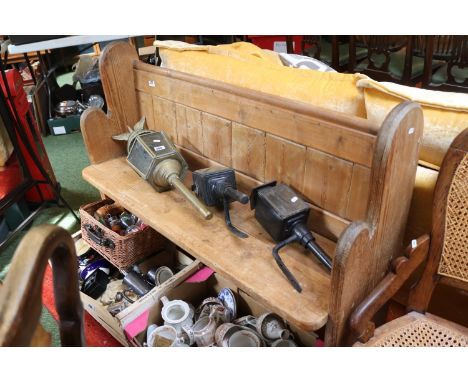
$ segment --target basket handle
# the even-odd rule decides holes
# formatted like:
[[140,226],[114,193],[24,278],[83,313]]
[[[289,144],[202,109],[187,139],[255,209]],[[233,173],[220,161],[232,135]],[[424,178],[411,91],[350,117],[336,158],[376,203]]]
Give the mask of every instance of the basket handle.
[[113,249],[115,248],[115,244],[109,239],[104,237],[103,230],[98,227],[97,226],[93,227],[89,224],[85,224],[84,227],[90,239],[97,244],[101,246],[103,246],[107,248]]

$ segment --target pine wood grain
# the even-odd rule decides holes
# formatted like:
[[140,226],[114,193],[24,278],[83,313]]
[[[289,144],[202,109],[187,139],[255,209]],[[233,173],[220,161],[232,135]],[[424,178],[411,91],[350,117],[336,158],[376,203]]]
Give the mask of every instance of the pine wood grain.
[[268,181],[276,180],[287,184],[293,188],[298,192],[302,193],[303,188],[306,153],[306,147],[269,134],[266,134],[266,155],[265,176],[265,180]]
[[231,152],[232,132],[232,126],[231,121],[203,112],[202,115],[203,137],[203,155],[212,159],[226,166],[231,166],[231,160],[232,156]]
[[80,119],[80,125],[88,154],[91,163],[98,163],[122,155],[125,151],[125,145],[121,142],[113,141],[111,137],[128,131],[127,126],[133,126],[139,119],[140,109],[138,105],[137,94],[135,87],[133,67],[134,62],[138,60],[138,55],[132,46],[124,42],[113,42],[107,45],[100,58],[99,67],[103,89],[106,96],[107,110],[107,115],[99,109],[93,108],[85,110]]
[[236,123],[232,123],[232,167],[245,174],[251,176],[260,181],[264,181],[265,177],[265,133],[258,130],[249,128],[243,125]]
[[[350,223],[350,221],[340,217],[328,211],[314,205],[311,205],[311,211],[309,216],[308,225],[312,231],[316,232],[325,237],[336,242],[338,238]],[[188,163],[190,168],[192,171],[213,166],[223,166],[220,163],[197,154],[187,149],[180,147],[178,147]],[[262,182],[240,172],[236,172],[236,179],[238,188],[249,196],[253,188],[262,184]]]
[[316,205],[336,214],[342,217],[346,217],[346,209],[348,201],[351,182],[352,170],[353,164],[317,150],[308,148],[306,154],[304,181],[302,193]]
[[153,105],[153,98],[150,94],[138,91],[137,94],[137,98],[139,109],[139,115],[146,117],[146,121],[148,129],[155,130],[154,114]]
[[113,115],[122,133],[127,131],[127,126],[133,126],[139,119],[139,111],[136,94],[134,72],[132,69],[133,64],[139,60],[136,50],[130,45],[124,42],[112,42],[106,48],[100,56],[99,67],[103,89],[106,96],[106,100],[108,107],[108,114]]
[[125,142],[114,141],[111,136],[120,134],[121,132],[119,125],[114,118],[109,118],[101,109],[91,108],[84,111],[80,119],[80,126],[89,159],[91,163],[98,163],[126,154],[126,147]]
[[[253,233],[248,248],[227,232],[219,215],[207,222],[202,222],[177,194],[172,192],[158,194],[133,173],[129,173],[124,160],[119,158],[84,169],[85,178],[133,212],[147,218],[150,225],[219,272],[230,276],[232,281],[260,301],[289,320],[299,320],[304,328],[318,327],[327,321],[327,345],[343,344],[347,329],[346,323],[353,306],[365,297],[366,290],[380,281],[399,244],[400,235],[405,223],[410,191],[414,182],[414,170],[417,160],[417,145],[414,140],[420,138],[422,122],[417,115],[416,104],[399,106],[379,129],[365,120],[329,111],[302,103],[169,70],[134,62],[134,89],[151,95],[154,99],[163,99],[174,107],[173,119],[176,132],[184,117],[177,111],[184,107],[201,112],[203,146],[200,155],[194,147],[185,147],[178,134],[176,143],[192,169],[218,164],[231,166],[233,151],[246,152],[233,141],[232,125],[236,123],[265,134],[265,178],[271,174],[287,179],[302,191],[313,191],[324,208],[313,204],[309,225],[331,240],[338,240],[337,260],[333,267],[332,286],[327,275],[319,276],[323,270],[308,257],[303,257],[297,247],[288,248],[284,260],[306,288],[306,293],[297,299],[292,289],[275,267],[271,255],[272,244],[262,231]],[[249,176],[238,169],[237,178],[240,188],[251,188],[260,182],[252,171]],[[363,213],[366,203],[359,198],[367,192],[370,200],[363,223],[349,225],[348,215]],[[242,214],[242,207],[237,206],[233,217],[235,225],[242,215],[246,232],[255,232],[248,216]],[[307,159],[321,168],[321,176],[314,175],[319,185],[312,184],[309,178],[315,174],[311,167],[306,171]],[[355,170],[355,164],[371,171],[370,182],[367,191],[365,171]],[[355,209],[347,194],[359,199],[361,204]],[[405,124],[416,124],[413,134],[409,136]],[[329,168],[342,177],[326,173]],[[268,150],[277,146],[278,152]],[[283,167],[277,171],[278,162]],[[277,142],[286,141],[286,146]],[[116,156],[113,151],[108,157]]]
[[345,217],[351,221],[364,219],[366,215],[369,200],[370,184],[370,179],[371,173],[369,168],[354,163],[352,171],[351,183],[348,198]]
[[349,334],[349,317],[353,310],[384,277],[392,260],[400,254],[403,248],[403,238],[416,171],[423,126],[423,118],[420,106],[415,103],[405,102],[393,109],[384,122],[378,136],[371,177],[370,201],[366,220],[362,222],[354,222],[345,230],[338,240],[332,272],[332,295],[330,309],[330,319],[327,325],[326,336],[326,344],[351,344],[356,341]]
[[[148,68],[145,64],[144,69],[138,64],[139,69],[135,71],[137,90],[141,91],[233,121],[286,139],[296,143],[320,150],[343,159],[370,167],[375,143],[375,129],[369,124],[367,120],[349,116],[339,113],[331,113],[325,110],[303,103],[269,95],[230,86],[216,81],[189,76],[173,71],[169,71],[159,68]],[[149,81],[155,81],[156,87],[148,86]]]
[[[240,239],[234,236],[226,229],[221,212],[215,212],[215,216],[209,221],[203,221],[184,198],[174,192],[157,193],[127,165],[124,158],[117,158],[100,164],[89,166],[83,170],[83,178],[93,185],[111,198],[120,202],[122,206],[138,216],[145,222],[186,251],[231,280],[235,281],[237,285],[266,306],[304,330],[316,330],[324,325],[327,320],[330,289],[330,277],[312,256],[298,246],[292,246],[284,250],[284,259],[303,287],[303,293],[299,294],[294,290],[278,268],[271,254],[273,243],[268,235],[257,222],[248,206],[233,203],[231,215],[234,223],[250,235],[248,239]],[[333,255],[334,242],[321,238],[316,239]]]
[[170,138],[173,142],[177,142],[177,128],[176,111],[176,107],[174,103],[166,100],[159,97],[153,97],[154,119],[154,129],[157,131],[164,131]]
[[186,107],[176,103],[177,131],[178,138],[177,142],[180,146],[185,147],[201,155],[203,151],[203,128],[201,118],[201,112],[195,109]]

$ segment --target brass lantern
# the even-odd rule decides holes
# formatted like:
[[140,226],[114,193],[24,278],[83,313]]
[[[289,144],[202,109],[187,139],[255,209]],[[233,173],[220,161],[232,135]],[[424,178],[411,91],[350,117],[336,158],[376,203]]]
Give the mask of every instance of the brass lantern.
[[127,161],[132,168],[143,178],[149,182],[159,193],[170,189],[175,188],[194,206],[205,219],[210,219],[212,214],[203,203],[199,201],[195,195],[185,187],[182,181],[186,174],[188,169],[187,163],[166,134],[162,131],[153,131],[145,129],[145,116],[129,131],[131,132],[112,137],[117,140],[127,140]]

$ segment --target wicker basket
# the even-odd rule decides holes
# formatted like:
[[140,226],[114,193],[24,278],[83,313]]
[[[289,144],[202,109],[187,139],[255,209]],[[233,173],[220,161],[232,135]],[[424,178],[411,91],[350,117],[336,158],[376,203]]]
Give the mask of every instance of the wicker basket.
[[120,269],[124,269],[134,264],[138,261],[163,248],[165,244],[165,238],[150,227],[147,227],[140,231],[132,233],[122,236],[102,224],[94,218],[94,212],[103,205],[115,203],[109,199],[94,202],[80,207],[81,226],[82,236],[87,243],[115,266]]

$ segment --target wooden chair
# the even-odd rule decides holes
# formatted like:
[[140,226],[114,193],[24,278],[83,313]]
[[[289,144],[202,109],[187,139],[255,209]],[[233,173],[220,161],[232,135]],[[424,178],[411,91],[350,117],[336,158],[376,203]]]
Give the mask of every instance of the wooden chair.
[[[423,87],[436,90],[443,90],[457,92],[468,92],[468,36],[451,36],[443,35],[441,36],[427,36],[416,39],[416,50],[424,57],[425,63],[424,68]],[[442,63],[434,73],[434,60],[438,60]]]
[[62,228],[52,225],[42,225],[31,229],[21,241],[16,251],[4,283],[0,289],[0,346],[44,346],[50,344],[50,337],[40,325],[39,320],[42,308],[42,283],[44,273],[50,259],[52,264],[55,302],[59,318],[61,346],[81,346],[85,344],[83,328],[83,311],[78,288],[78,273],[75,249],[73,241],[69,233]]
[[[335,35],[331,36],[324,36],[312,35],[310,36],[303,36],[301,50],[303,55],[307,55],[314,58],[322,61],[332,66],[336,71],[343,72],[347,70],[349,63],[349,36],[339,36]],[[358,46],[355,53],[357,60],[361,60],[367,55],[367,49]]]
[[[413,42],[414,40],[412,36],[350,36],[349,51],[349,59],[348,72],[359,72],[367,75],[373,79],[379,81],[388,81],[400,83],[408,85],[413,85],[422,79],[424,64],[424,59],[419,57],[413,57]],[[364,58],[360,60],[357,53],[357,48],[367,48],[367,54]]]
[[[375,346],[468,346],[468,328],[456,324],[426,312],[435,286],[439,282],[468,291],[468,129],[466,129],[453,142],[444,159],[436,186],[433,209],[433,224],[431,236],[425,235],[412,243],[406,251],[406,256],[398,257],[393,263],[393,269],[358,307],[351,316],[350,325],[355,338],[359,341],[356,345]],[[427,257],[427,262],[420,279],[410,292],[407,307],[409,313],[380,327],[374,331],[373,317],[395,294]]]

